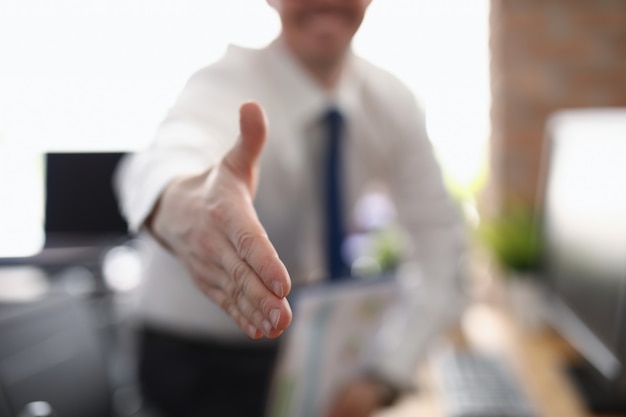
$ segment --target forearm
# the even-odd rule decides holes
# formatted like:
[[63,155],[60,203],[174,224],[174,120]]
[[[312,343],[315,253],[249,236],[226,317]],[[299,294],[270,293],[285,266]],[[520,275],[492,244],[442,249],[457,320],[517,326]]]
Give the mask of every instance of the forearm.
[[[150,213],[146,218],[142,226],[147,231],[164,247],[171,251],[174,251],[169,242],[172,236],[176,234],[181,234],[180,229],[194,226],[189,224],[184,220],[192,217],[189,211],[194,209],[194,200],[202,191],[203,185],[211,169],[210,168],[196,174],[183,174],[171,180],[164,189],[156,201]],[[174,222],[173,219],[179,219]]]
[[426,233],[419,238],[424,239],[422,249],[416,252],[414,258],[402,266],[398,273],[398,281],[401,288],[399,299],[387,318],[383,330],[385,337],[378,340],[377,352],[369,366],[372,371],[400,391],[413,389],[415,384],[416,370],[421,360],[425,358],[432,343],[458,318],[466,303],[465,295],[462,287],[462,264],[463,248],[460,229],[451,225],[441,230]]
[[448,324],[457,317],[464,304],[464,298],[461,287],[462,260],[465,247],[465,227],[458,209],[446,191],[441,173],[428,142],[409,140],[416,137],[424,139],[425,135],[416,128],[413,135],[404,135],[408,151],[397,154],[397,164],[390,169],[390,190],[398,212],[398,221],[408,238],[405,264],[399,273],[399,280],[403,286],[401,298],[386,326],[389,335],[378,347],[381,351],[372,367],[378,373],[402,389],[410,389],[414,384],[417,365],[425,356],[429,346]]

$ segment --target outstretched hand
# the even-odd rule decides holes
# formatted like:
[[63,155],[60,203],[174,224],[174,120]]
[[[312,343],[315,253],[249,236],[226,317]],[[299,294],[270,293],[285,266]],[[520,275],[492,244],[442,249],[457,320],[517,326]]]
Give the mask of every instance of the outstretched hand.
[[249,337],[256,339],[263,335],[272,338],[279,336],[291,322],[292,312],[285,297],[291,289],[290,277],[258,219],[253,203],[258,177],[258,161],[267,136],[267,121],[261,106],[254,102],[245,102],[240,109],[240,135],[237,142],[219,163],[202,174],[178,178],[168,185],[147,224],[155,237],[181,260],[199,289],[229,314]]

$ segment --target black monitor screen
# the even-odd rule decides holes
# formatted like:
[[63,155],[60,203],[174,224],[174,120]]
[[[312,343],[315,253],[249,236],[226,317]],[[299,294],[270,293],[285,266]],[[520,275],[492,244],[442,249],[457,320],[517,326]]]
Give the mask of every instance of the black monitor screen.
[[47,237],[51,234],[76,234],[88,236],[118,234],[123,235],[127,233],[127,224],[120,214],[113,190],[112,181],[113,174],[124,153],[103,152],[101,153],[47,153],[46,158],[46,173],[45,177],[46,191],[45,218],[45,230]]

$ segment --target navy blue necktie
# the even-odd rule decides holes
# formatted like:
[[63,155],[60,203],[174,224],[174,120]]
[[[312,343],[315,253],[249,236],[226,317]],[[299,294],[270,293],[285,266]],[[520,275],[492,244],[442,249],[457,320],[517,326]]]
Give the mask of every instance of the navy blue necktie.
[[329,278],[334,281],[349,276],[349,269],[343,259],[342,252],[342,244],[345,236],[345,232],[342,217],[341,162],[341,139],[343,128],[343,117],[336,109],[332,109],[325,115],[328,137],[326,161],[325,195],[327,265]]

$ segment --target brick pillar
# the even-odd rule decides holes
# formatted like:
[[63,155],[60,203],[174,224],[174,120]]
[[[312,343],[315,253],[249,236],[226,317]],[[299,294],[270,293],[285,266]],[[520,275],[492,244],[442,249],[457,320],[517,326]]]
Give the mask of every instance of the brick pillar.
[[513,204],[520,204],[531,207],[535,204],[545,121],[552,112],[565,108],[626,106],[626,0],[491,0],[491,42],[492,106],[491,171],[487,203],[490,211],[500,212]]

